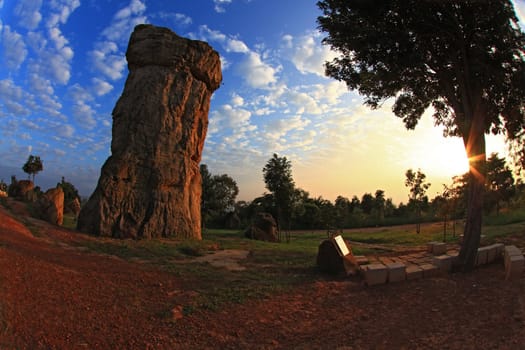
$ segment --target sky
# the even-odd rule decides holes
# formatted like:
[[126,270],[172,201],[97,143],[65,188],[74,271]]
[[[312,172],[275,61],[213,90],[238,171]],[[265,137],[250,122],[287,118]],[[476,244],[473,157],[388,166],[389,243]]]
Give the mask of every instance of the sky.
[[[208,42],[221,56],[224,83],[212,96],[208,131],[202,159],[212,174],[229,174],[240,188],[238,199],[249,201],[265,193],[262,169],[274,153],[291,161],[293,177],[297,187],[307,191],[312,196],[333,200],[340,195],[350,198],[381,189],[396,203],[408,201],[408,190],[404,185],[405,171],[410,168],[421,170],[432,185],[427,193],[433,198],[455,176],[468,170],[463,143],[459,138],[443,138],[441,129],[434,127],[430,112],[424,116],[415,130],[407,131],[401,120],[392,114],[390,100],[378,111],[363,106],[363,98],[339,82],[324,76],[324,62],[335,57],[335,53],[321,43],[323,36],[318,30],[316,20],[321,13],[314,1],[292,0],[0,0],[0,179],[9,184],[11,175],[23,180],[27,176],[21,169],[30,154],[41,156],[45,169],[36,176],[35,183],[44,190],[54,186],[63,178],[74,184],[83,196],[89,196],[96,186],[102,165],[110,155],[112,110],[121,94],[128,73],[125,55],[130,35],[136,24],[147,23],[170,28],[179,35]],[[502,137],[488,137],[486,153],[497,152],[504,157],[506,150]],[[514,0],[521,27],[525,29],[525,0]]]

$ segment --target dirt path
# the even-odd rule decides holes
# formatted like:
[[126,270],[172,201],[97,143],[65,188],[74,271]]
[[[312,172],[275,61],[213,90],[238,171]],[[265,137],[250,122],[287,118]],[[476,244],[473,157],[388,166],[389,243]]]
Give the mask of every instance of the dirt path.
[[460,274],[369,288],[356,279],[328,280],[307,284],[286,295],[277,295],[270,299],[231,306],[216,312],[198,311],[177,321],[172,318],[171,310],[184,303],[191,291],[171,274],[157,270],[148,265],[125,261],[111,256],[95,254],[72,248],[71,244],[76,240],[92,238],[34,221],[32,225],[38,225],[39,237],[34,237],[25,225],[9,216],[5,209],[0,206],[0,349],[339,349],[398,349],[469,349],[482,348],[517,349],[525,344],[525,278],[505,283],[503,268],[499,265],[488,266],[467,275]]

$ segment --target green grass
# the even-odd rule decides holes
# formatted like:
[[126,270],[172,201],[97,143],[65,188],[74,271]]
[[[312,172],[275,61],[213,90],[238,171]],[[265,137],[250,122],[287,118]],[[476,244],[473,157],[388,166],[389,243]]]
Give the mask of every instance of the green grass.
[[[326,277],[318,272],[316,265],[317,248],[326,237],[326,231],[312,231],[292,232],[290,243],[273,243],[257,241],[244,238],[241,232],[233,230],[207,230],[203,235],[203,240],[116,240],[110,239],[88,240],[78,243],[95,252],[114,255],[127,260],[144,262],[173,274],[187,288],[196,292],[196,297],[182,308],[186,314],[201,310],[217,310],[229,304],[243,303],[249,300],[264,298],[277,294],[285,293],[294,287],[307,288],[309,284]],[[421,234],[416,234],[415,225],[386,227],[374,229],[350,230],[343,231],[342,235],[347,240],[375,245],[384,250],[398,246],[419,246],[431,241],[443,241],[443,226],[441,222],[422,226]],[[242,266],[247,268],[243,271],[230,271],[197,261],[197,257],[205,255],[218,249],[242,249],[250,252],[247,259],[241,261]],[[486,225],[483,229],[483,234],[489,239],[494,241],[525,231],[525,219],[519,223],[495,225]],[[360,246],[356,244],[351,247],[354,254],[359,255],[378,251],[378,247]],[[452,237],[452,227],[448,227],[447,241],[454,241],[463,230],[459,221],[456,227],[456,237]]]

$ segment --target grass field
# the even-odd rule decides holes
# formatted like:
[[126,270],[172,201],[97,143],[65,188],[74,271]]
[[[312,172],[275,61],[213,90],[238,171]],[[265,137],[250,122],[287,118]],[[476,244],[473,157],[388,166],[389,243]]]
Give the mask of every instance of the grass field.
[[[266,297],[276,293],[284,293],[291,288],[298,285],[332,277],[320,274],[316,267],[316,258],[318,246],[327,236],[326,230],[310,231],[292,231],[290,242],[274,243],[255,241],[244,238],[241,231],[227,230],[206,230],[201,241],[191,240],[180,241],[174,240],[118,240],[106,239],[86,241],[80,244],[95,252],[114,255],[125,259],[154,265],[172,274],[195,290],[198,296],[195,300],[184,307],[186,314],[202,308],[209,309],[216,309],[228,303],[241,303],[249,299]],[[430,241],[443,241],[443,223],[423,224],[421,234],[417,234],[413,225],[343,230],[342,234],[345,239],[356,243],[351,247],[355,255],[367,254],[401,246],[408,247],[424,245]],[[484,240],[490,243],[510,235],[525,234],[525,211],[517,213],[502,214],[496,218],[489,218],[483,229]],[[250,251],[249,257],[241,262],[247,269],[243,271],[229,271],[223,268],[214,267],[206,263],[197,262],[195,258],[221,249],[240,249]],[[458,222],[456,226],[456,236],[452,235],[452,224],[447,227],[447,242],[454,242],[462,232],[462,224]]]

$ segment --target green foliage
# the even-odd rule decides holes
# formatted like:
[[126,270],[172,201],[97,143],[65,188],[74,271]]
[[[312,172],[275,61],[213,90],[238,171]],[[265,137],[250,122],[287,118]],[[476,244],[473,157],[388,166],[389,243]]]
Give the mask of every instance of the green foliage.
[[66,204],[71,202],[76,198],[80,201],[80,196],[75,186],[69,182],[65,181],[65,177],[62,177],[61,182],[57,184],[57,188],[59,187],[63,189],[64,195],[64,203],[67,203]]
[[3,178],[1,181],[0,179],[0,191],[7,192],[8,188],[8,185],[4,182]]
[[502,201],[508,202],[514,193],[515,192],[514,183],[514,178],[511,170],[506,164],[505,158],[499,158],[497,153],[492,153],[488,159],[486,165],[487,169],[486,184],[487,189],[485,199],[485,204],[487,211],[491,211],[494,208],[496,208],[496,214],[498,214],[500,209],[500,205]]
[[267,163],[263,169],[263,175],[266,188],[272,193],[277,213],[277,222],[280,227],[283,223],[283,219],[289,226],[289,221],[291,217],[295,190],[295,184],[292,177],[291,162],[285,157],[280,157],[276,154],[273,154],[273,156]]
[[43,163],[39,156],[30,155],[25,163],[22,168],[24,172],[28,174],[28,176],[33,176],[33,180],[34,182],[34,178],[37,173],[43,170]]
[[226,174],[218,175],[213,175],[209,172],[206,164],[201,164],[200,170],[202,181],[201,213],[204,226],[222,221],[227,215],[235,210],[235,199],[239,192],[239,189],[236,183],[231,177]]

